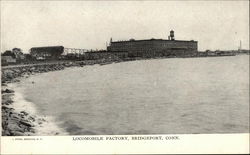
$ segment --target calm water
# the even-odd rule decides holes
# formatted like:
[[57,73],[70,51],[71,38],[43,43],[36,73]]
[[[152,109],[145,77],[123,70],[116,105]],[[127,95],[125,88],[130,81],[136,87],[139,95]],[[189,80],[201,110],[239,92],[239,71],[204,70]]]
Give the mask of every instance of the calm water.
[[101,66],[97,65],[80,68],[68,68],[65,70],[39,74],[27,78],[17,85],[17,91],[22,93],[25,100],[34,105],[37,112],[41,115],[48,117],[53,118],[57,126],[66,131],[69,135],[100,134],[144,134],[207,133],[240,133],[249,131],[249,56],[203,58],[188,58],[184,59],[178,58],[170,59],[146,60],[120,63]]

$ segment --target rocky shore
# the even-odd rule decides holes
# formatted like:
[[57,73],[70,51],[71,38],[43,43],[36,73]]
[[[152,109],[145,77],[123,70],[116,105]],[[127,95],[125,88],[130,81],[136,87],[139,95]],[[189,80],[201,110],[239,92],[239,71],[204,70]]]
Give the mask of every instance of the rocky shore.
[[38,73],[60,70],[64,69],[66,67],[79,66],[83,66],[83,63],[65,62],[63,63],[49,64],[45,64],[21,66],[2,67],[1,83],[2,85],[1,89],[2,99],[2,136],[25,136],[36,135],[36,127],[46,122],[46,120],[42,118],[38,118],[38,117],[28,113],[27,111],[18,111],[16,110],[14,105],[13,104],[13,100],[15,93],[15,91],[10,88],[9,85],[10,83],[19,82],[21,78],[27,78],[31,75]]
[[[13,103],[14,90],[6,89],[4,91],[2,87],[2,136],[17,136],[34,135],[35,131],[35,127],[34,122],[36,121],[35,118],[26,112],[24,111],[19,112],[15,111],[15,110],[12,105]],[[40,123],[42,123],[42,120],[40,120]]]
[[[8,87],[10,83],[20,82],[21,78],[27,78],[31,75],[52,71],[62,70],[67,67],[82,67],[86,65],[96,65],[94,64],[105,65],[110,64],[115,62],[116,63],[122,62],[122,60],[104,59],[97,60],[73,61],[60,62],[48,63],[41,63],[24,65],[10,66],[6,66],[1,68],[2,76],[1,74],[2,102],[2,136],[29,136],[36,135],[37,131],[35,130],[42,124],[46,123],[47,120],[43,119],[31,114],[26,111],[17,111],[15,108],[13,99],[15,95],[15,89]],[[58,134],[56,131],[54,135]]]

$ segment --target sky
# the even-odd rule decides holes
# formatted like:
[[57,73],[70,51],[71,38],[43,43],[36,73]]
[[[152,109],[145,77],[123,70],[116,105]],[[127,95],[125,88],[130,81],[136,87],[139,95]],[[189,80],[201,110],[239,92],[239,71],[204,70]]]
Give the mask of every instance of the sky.
[[1,52],[17,47],[22,49],[25,54],[30,48],[44,46],[54,46],[61,45],[68,48],[93,49],[106,49],[106,42],[109,42],[112,36],[113,41],[119,40],[140,39],[167,39],[170,30],[175,30],[175,40],[194,40],[198,41],[198,50],[203,51],[208,49],[213,50],[229,50],[238,49],[241,39],[242,43],[242,48],[249,49],[249,1],[1,1]]

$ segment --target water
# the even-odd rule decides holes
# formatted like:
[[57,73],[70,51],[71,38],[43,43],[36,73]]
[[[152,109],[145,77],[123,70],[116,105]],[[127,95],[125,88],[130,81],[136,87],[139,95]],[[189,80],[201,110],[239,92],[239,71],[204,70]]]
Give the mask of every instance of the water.
[[15,86],[17,91],[22,93],[25,100],[32,102],[35,106],[39,114],[48,117],[53,117],[57,126],[64,130],[71,135],[115,134],[176,134],[207,133],[249,133],[249,56],[245,56],[202,58],[183,58],[163,59],[145,60],[106,65],[102,66],[97,65],[80,68],[70,68],[60,71],[38,74],[23,80]]

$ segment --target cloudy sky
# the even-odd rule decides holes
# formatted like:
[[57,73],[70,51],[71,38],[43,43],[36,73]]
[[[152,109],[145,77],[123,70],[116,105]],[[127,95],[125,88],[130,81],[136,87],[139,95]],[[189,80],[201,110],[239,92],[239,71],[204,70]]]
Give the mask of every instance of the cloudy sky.
[[190,1],[186,2],[182,1],[117,1],[76,1],[72,2],[66,1],[32,1],[1,1],[1,52],[16,47],[22,48],[25,53],[32,47],[61,45],[71,48],[94,49],[104,49],[111,36],[113,40],[144,39],[159,38],[166,39],[171,29],[175,30],[175,36],[177,40],[197,40],[199,50],[234,49],[238,48],[240,40],[242,40],[242,47],[249,49],[249,1]]

